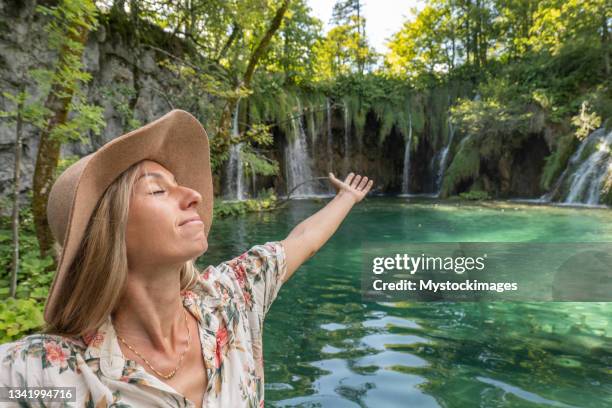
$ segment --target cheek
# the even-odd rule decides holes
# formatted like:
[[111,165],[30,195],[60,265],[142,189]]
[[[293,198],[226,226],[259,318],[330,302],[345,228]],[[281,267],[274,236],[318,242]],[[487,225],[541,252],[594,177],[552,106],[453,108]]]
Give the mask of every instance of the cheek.
[[129,248],[130,246],[144,249],[151,248],[167,247],[169,241],[176,240],[176,229],[171,211],[160,204],[152,204],[144,205],[140,203],[136,203],[130,209],[127,225],[126,238]]

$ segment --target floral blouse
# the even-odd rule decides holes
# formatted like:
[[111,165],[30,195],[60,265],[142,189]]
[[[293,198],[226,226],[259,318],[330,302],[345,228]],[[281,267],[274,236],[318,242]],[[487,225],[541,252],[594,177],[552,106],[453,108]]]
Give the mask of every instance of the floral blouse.
[[[195,288],[181,293],[184,305],[198,321],[200,340],[208,377],[208,383],[203,402],[203,407],[264,407],[264,373],[262,347],[262,331],[264,318],[281,287],[286,270],[285,252],[281,242],[268,242],[263,245],[257,245],[241,255],[217,266],[208,266],[200,276]],[[124,359],[110,318],[93,334],[75,339],[53,335],[39,334],[27,336],[16,342],[0,345],[0,387],[76,387],[76,402],[66,406],[87,407],[191,407],[195,405],[167,384],[147,372],[136,361]]]

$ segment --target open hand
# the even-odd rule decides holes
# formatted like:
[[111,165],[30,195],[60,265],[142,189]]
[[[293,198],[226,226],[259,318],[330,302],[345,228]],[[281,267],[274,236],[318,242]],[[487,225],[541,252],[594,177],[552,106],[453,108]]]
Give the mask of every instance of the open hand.
[[356,204],[364,198],[371,188],[373,184],[373,180],[368,181],[368,177],[356,175],[351,171],[343,182],[336,178],[333,173],[329,173],[329,177],[330,181],[337,191],[337,194],[346,194],[354,198]]

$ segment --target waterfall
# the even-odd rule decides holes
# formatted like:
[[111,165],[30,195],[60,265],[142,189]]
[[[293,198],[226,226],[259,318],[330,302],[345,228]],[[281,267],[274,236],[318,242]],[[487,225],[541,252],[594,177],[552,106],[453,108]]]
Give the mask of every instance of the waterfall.
[[306,108],[309,114],[304,115],[304,119],[308,121],[308,125],[307,128],[309,132],[310,140],[310,144],[312,147],[311,152],[312,156],[311,157],[311,161],[314,166],[315,160],[316,148],[315,148],[317,140],[317,129],[315,121],[314,106],[310,105]]
[[[245,200],[244,183],[244,176],[242,158],[242,153],[243,142],[240,143],[231,145],[229,153],[230,154],[226,169],[225,190],[225,198],[232,200]],[[232,131],[232,136],[239,136],[239,131],[238,121],[239,113],[239,102],[238,102],[233,116]]]
[[407,139],[405,143],[405,147],[403,167],[402,184],[402,194],[409,194],[410,180],[410,159],[411,153],[412,131],[412,117],[410,112],[409,115],[409,134]]
[[350,169],[349,157],[350,151],[350,120],[348,107],[345,101],[344,106],[344,157],[343,164],[345,174],[342,176],[345,177],[349,173]]
[[[334,160],[333,153],[333,145],[332,122],[332,114],[331,105],[328,97],[326,100],[326,108],[327,130],[327,160],[328,172],[334,172],[333,165]],[[328,193],[333,193],[335,189],[331,184],[332,183],[328,183]]]
[[570,171],[570,168],[573,168],[579,161],[583,151],[588,143],[587,144],[588,136],[579,146],[577,150],[573,153],[569,160],[567,165],[551,190],[540,197],[538,201],[543,202],[549,202],[555,197],[556,197],[559,190],[563,185]]
[[443,179],[446,168],[448,156],[449,151],[453,141],[454,133],[454,129],[451,121],[449,117],[448,121],[449,131],[448,144],[441,150],[438,166],[436,178],[436,195],[439,196],[441,190],[442,184]]
[[333,149],[332,120],[332,116],[331,105],[329,99],[326,99],[326,104],[327,126],[327,148],[328,170],[329,172],[333,172]]
[[604,181],[608,175],[612,170],[612,131],[606,132],[604,128],[600,128],[593,132],[586,138],[582,142],[579,148],[570,160],[568,167],[576,164],[580,159],[587,145],[594,150],[582,161],[571,175],[569,181],[570,184],[569,191],[564,200],[565,203],[580,203],[592,205],[599,204],[600,196]]
[[291,192],[295,186],[301,185],[297,189],[292,192],[291,196],[305,197],[314,195],[314,191],[313,182],[304,182],[313,178],[310,166],[311,161],[308,154],[306,135],[302,120],[302,108],[299,99],[297,101],[298,109],[298,113],[291,118],[291,121],[294,134],[293,140],[289,141],[285,149],[285,163],[287,183],[287,193]]

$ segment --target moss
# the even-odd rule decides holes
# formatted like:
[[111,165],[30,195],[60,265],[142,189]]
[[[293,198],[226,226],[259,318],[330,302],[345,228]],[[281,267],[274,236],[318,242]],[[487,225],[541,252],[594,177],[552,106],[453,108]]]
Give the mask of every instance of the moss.
[[473,189],[468,192],[460,193],[458,197],[464,200],[486,200],[491,199],[489,195],[486,191]]
[[473,136],[468,136],[461,141],[458,150],[446,172],[443,180],[440,197],[448,197],[456,193],[459,185],[473,180],[479,175],[480,169],[480,156],[478,147]]

